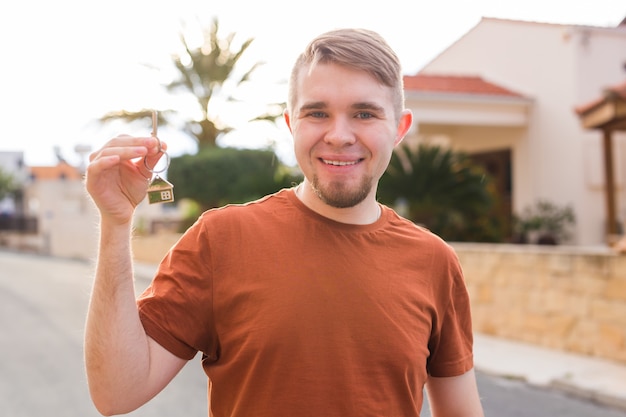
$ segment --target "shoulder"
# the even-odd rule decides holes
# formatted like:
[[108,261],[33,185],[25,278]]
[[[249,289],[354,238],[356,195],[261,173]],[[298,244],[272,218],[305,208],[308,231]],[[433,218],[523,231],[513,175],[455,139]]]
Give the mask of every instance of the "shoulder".
[[289,218],[293,218],[295,209],[289,197],[290,189],[285,189],[250,202],[239,204],[230,204],[205,211],[188,231],[197,234],[205,234],[215,239],[240,234],[245,231],[259,233],[272,229],[280,228]]
[[384,228],[387,244],[395,248],[394,254],[410,264],[420,266],[421,270],[428,270],[428,274],[431,278],[431,284],[438,286],[445,286],[454,285],[463,281],[463,274],[459,259],[453,247],[442,238],[421,225],[416,224],[398,215],[393,210],[386,208],[387,223]]
[[415,223],[399,215],[391,208],[383,206],[387,223],[385,227],[386,232],[395,238],[404,241],[412,247],[424,250],[434,255],[438,255],[447,257],[449,256],[456,257],[454,250],[445,240],[425,227]]
[[238,204],[228,204],[221,207],[208,210],[200,215],[199,222],[204,223],[210,223],[216,221],[228,221],[226,220],[240,221],[279,211],[289,206],[288,189],[284,189],[272,194],[267,195],[259,199],[244,203]]
[[217,250],[225,251],[250,240],[251,236],[256,237],[276,232],[276,219],[280,217],[285,210],[280,207],[288,207],[287,190],[282,190],[275,193],[247,203],[239,204],[231,204],[218,208],[210,209],[202,213],[192,226],[187,229],[173,248],[191,253],[212,253]]

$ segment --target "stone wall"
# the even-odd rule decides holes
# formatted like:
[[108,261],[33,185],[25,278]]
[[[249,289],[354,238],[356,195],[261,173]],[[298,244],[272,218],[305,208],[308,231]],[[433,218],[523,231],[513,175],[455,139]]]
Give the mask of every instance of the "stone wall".
[[[472,302],[474,329],[478,332],[531,343],[557,349],[595,356],[626,363],[626,256],[618,255],[606,248],[596,249],[552,246],[453,243],[461,262]],[[159,234],[148,236],[136,236],[133,241],[134,258],[139,262],[158,263],[180,235],[172,234]]]
[[462,264],[472,302],[474,327],[475,331],[553,348],[605,358],[626,363],[626,256],[613,253],[607,248],[598,249],[520,245],[453,244]]
[[170,248],[177,242],[181,235],[182,234],[170,233],[156,233],[158,234],[133,236],[132,245],[133,257],[135,261],[150,264],[158,264],[162,259]]

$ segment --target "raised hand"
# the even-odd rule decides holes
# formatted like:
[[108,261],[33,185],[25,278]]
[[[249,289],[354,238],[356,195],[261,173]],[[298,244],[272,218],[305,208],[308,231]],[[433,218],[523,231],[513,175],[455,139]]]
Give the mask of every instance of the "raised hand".
[[155,137],[135,137],[127,135],[119,135],[109,141],[101,148],[90,155],[86,175],[86,188],[99,209],[103,219],[109,220],[121,224],[131,222],[135,207],[145,198],[147,188],[152,177],[152,169],[167,149],[167,145]]

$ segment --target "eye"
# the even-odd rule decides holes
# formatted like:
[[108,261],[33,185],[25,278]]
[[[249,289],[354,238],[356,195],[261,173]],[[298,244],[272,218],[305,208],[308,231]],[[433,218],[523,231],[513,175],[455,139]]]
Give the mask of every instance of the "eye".
[[359,112],[356,114],[356,118],[361,119],[370,119],[374,117],[374,114],[373,114],[369,112]]
[[307,117],[318,118],[323,118],[327,117],[326,113],[319,111],[311,111],[306,114]]

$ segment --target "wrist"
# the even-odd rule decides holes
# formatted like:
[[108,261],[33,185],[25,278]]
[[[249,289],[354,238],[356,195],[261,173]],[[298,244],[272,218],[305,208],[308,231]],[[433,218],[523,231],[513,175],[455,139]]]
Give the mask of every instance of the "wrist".
[[126,240],[130,239],[132,232],[133,223],[132,218],[127,220],[122,220],[105,216],[102,216],[100,220],[100,231],[101,237],[105,240],[115,240],[122,239]]

